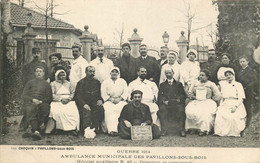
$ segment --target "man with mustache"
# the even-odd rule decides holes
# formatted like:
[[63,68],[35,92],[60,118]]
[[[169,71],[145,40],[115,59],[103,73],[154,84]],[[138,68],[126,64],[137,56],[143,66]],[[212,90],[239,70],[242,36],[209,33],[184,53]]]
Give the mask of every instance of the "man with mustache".
[[146,67],[147,71],[147,74],[146,79],[154,82],[158,85],[159,82],[160,72],[159,66],[157,61],[154,57],[150,56],[147,55],[147,46],[145,44],[141,44],[143,45],[140,45],[140,49],[139,51],[141,55],[140,57],[136,58],[136,67],[137,69],[142,66]]
[[141,103],[143,93],[139,90],[136,90],[131,93],[131,100],[132,100],[129,104],[125,105],[120,115],[119,120],[118,128],[119,136],[124,139],[130,139],[131,137],[131,126],[144,126],[151,125],[152,127],[152,131],[153,139],[158,139],[160,136],[160,131],[158,126],[154,124],[153,123],[149,108],[150,107],[145,104]]
[[22,80],[24,87],[26,83],[30,80],[35,78],[34,73],[34,72],[36,68],[36,67],[40,66],[44,68],[44,71],[45,73],[43,78],[46,80],[48,79],[48,70],[47,65],[43,62],[41,62],[40,58],[41,52],[39,48],[34,47],[33,49],[32,47],[32,50],[33,60],[28,64],[23,67],[22,72]]
[[85,68],[86,76],[86,77],[80,80],[77,85],[75,90],[74,99],[78,108],[80,116],[80,132],[82,135],[87,127],[94,128],[96,133],[100,133],[101,131],[101,123],[104,117],[104,114],[103,101],[101,97],[101,92],[100,90],[101,86],[100,82],[96,79],[94,78],[95,74],[95,69],[93,66],[89,66]]
[[71,83],[75,88],[77,83],[77,82],[83,78],[85,77],[85,69],[88,65],[88,64],[87,60],[82,57],[81,54],[81,48],[79,46],[75,45],[73,46],[72,47],[72,52],[74,59],[74,61],[72,62],[69,78]]
[[[41,62],[40,58],[41,52],[39,48],[34,47],[32,50],[33,60],[29,63],[23,66],[22,71],[22,82],[24,87],[28,81],[34,79],[35,77],[35,69],[40,66],[41,68],[42,66],[44,70],[44,74],[43,79],[46,80],[48,79],[48,70],[47,65],[43,62]],[[27,127],[25,123],[24,118],[21,120],[20,127],[19,131],[25,131]]]
[[113,60],[107,59],[109,58],[104,57],[104,49],[105,51],[104,47],[100,46],[101,47],[98,47],[97,51],[98,55],[95,59],[90,62],[90,65],[94,67],[95,67],[96,72],[95,76],[100,82],[101,83],[105,80],[109,78],[110,78],[110,70],[114,65],[112,61]]
[[208,61],[201,64],[201,70],[205,69],[209,70],[211,74],[209,80],[215,83],[216,84],[218,84],[217,73],[217,72],[221,65],[220,62],[216,61],[216,57],[215,50],[213,49],[209,49],[208,54]]
[[157,112],[159,109],[157,104],[156,103],[158,95],[158,89],[157,85],[153,82],[149,80],[145,79],[147,78],[147,70],[146,68],[141,66],[138,70],[138,73],[137,71],[138,78],[130,83],[128,88],[129,92],[129,98],[130,96],[130,95],[133,91],[138,90],[142,91],[143,95],[142,96],[142,103],[143,103],[149,106],[151,117],[152,115],[153,122],[159,126],[160,125],[159,120],[157,116]]
[[22,98],[24,102],[23,107],[23,111],[24,115],[22,120],[23,126],[25,130],[27,129],[30,124],[32,128],[31,133],[27,132],[23,134],[23,138],[27,138],[32,137],[34,141],[35,140],[40,140],[41,136],[40,132],[44,128],[40,127],[44,124],[46,124],[48,120],[48,116],[50,112],[50,104],[52,100],[52,91],[50,86],[47,82],[47,81],[43,79],[44,75],[44,68],[40,66],[39,66],[34,69],[35,78],[27,82],[23,91]]

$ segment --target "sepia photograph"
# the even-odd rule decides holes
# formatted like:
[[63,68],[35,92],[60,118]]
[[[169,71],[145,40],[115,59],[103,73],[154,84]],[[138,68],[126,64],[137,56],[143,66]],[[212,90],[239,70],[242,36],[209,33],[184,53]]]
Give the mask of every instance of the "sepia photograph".
[[184,163],[203,162],[256,163],[260,161],[259,65],[260,61],[260,0],[95,0],[1,0],[1,25],[0,72],[1,82],[0,109],[1,117],[0,162],[41,162],[96,163]]

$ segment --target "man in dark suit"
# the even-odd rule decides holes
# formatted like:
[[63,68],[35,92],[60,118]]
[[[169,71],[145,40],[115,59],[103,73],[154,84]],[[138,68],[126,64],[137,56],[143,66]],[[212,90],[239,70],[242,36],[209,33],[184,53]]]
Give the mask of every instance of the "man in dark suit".
[[100,133],[101,131],[101,123],[104,117],[103,99],[102,99],[100,90],[101,86],[100,82],[96,79],[94,78],[95,74],[95,69],[93,66],[89,66],[85,68],[86,77],[80,80],[77,84],[74,97],[77,106],[79,111],[80,117],[80,132],[82,135],[87,127],[94,128],[96,133]]
[[168,63],[167,59],[167,55],[169,52],[169,48],[166,46],[162,46],[160,49],[160,55],[161,53],[160,57],[162,57],[158,60],[157,61],[160,68],[160,70],[162,66]]
[[140,47],[139,51],[141,55],[141,56],[136,59],[136,67],[137,69],[142,66],[146,68],[147,70],[147,79],[154,82],[158,85],[159,81],[160,70],[159,67],[157,60],[154,57],[150,56],[147,55],[147,46],[145,44],[141,44]]
[[117,60],[115,65],[120,69],[120,77],[124,79],[127,83],[128,84],[132,81],[136,79],[137,77],[137,70],[135,64],[136,66],[136,59],[130,55],[131,48],[129,43],[124,43],[122,46],[123,56]]
[[170,113],[172,113],[176,115],[178,119],[180,127],[180,134],[181,138],[186,136],[184,126],[185,128],[185,121],[186,117],[185,112],[185,103],[186,95],[182,84],[174,79],[173,76],[174,72],[172,68],[167,68],[165,72],[167,79],[166,81],[160,84],[160,87],[158,97],[159,110],[157,113],[161,123],[161,135],[163,136],[167,135],[168,126],[169,114]]

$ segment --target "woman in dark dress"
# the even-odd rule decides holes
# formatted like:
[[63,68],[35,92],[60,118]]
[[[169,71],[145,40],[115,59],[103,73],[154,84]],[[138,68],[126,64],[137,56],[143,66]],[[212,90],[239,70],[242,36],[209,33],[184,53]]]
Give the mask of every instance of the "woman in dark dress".
[[[50,82],[56,81],[55,80],[55,74],[57,71],[62,69],[63,70],[67,73],[65,74],[69,74],[69,70],[70,70],[69,66],[66,62],[62,60],[62,56],[61,53],[54,53],[49,56],[50,63],[51,61],[51,66],[49,68],[49,76]],[[69,80],[68,76],[70,75],[67,75],[66,80]]]

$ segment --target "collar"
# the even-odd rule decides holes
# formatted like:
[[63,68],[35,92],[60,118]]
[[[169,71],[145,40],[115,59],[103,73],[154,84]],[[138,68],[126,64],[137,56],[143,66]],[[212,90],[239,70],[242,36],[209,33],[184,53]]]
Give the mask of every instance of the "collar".
[[147,54],[145,57],[141,56],[143,58],[141,59],[146,59],[147,58]]
[[149,80],[145,79],[142,81],[140,77],[138,77],[137,80],[140,84],[141,83],[147,84],[149,82],[147,81]]
[[245,68],[242,68],[242,72],[243,71],[248,68],[248,64]]
[[168,78],[167,81],[173,83],[174,81],[173,77],[172,79],[169,80]]
[[83,58],[81,55],[73,61],[73,63],[77,63],[80,59],[81,61],[81,58]]

